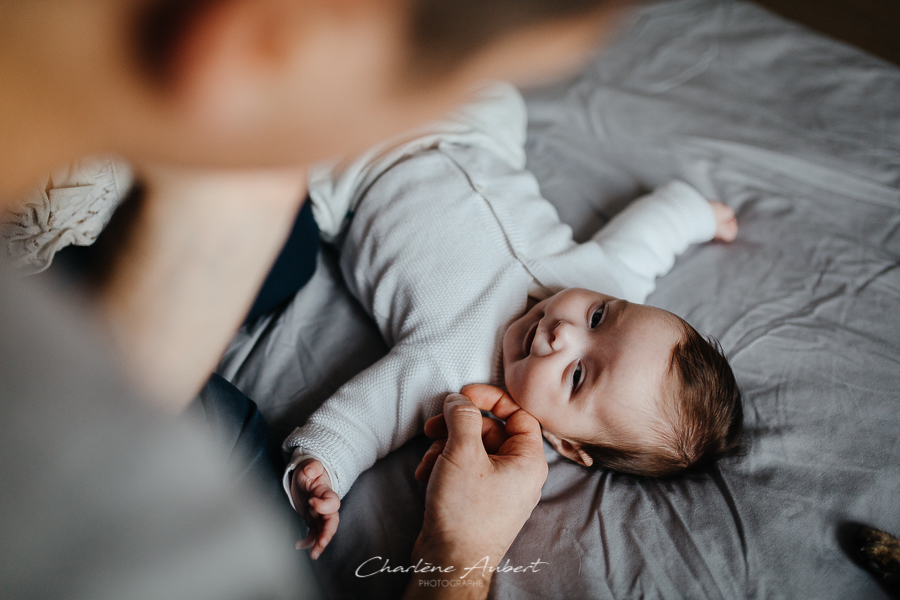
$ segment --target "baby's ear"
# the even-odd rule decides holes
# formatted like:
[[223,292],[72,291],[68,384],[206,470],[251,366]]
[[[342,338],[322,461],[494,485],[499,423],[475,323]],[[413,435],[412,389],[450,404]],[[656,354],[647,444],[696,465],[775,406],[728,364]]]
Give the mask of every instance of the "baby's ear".
[[543,430],[543,435],[556,451],[565,457],[583,466],[588,467],[593,466],[593,459],[582,447],[581,443],[569,441],[558,437],[547,430]]

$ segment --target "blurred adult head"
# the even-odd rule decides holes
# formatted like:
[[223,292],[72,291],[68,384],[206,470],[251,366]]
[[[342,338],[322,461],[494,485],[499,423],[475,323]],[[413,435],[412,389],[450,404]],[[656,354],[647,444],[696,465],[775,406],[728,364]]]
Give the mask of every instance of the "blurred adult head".
[[0,197],[11,195],[54,165],[92,153],[114,151],[138,163],[145,160],[207,166],[249,166],[301,164],[359,150],[387,136],[426,121],[463,99],[466,91],[478,80],[501,77],[525,84],[572,66],[592,47],[615,10],[616,0],[40,0],[0,0],[0,175]]

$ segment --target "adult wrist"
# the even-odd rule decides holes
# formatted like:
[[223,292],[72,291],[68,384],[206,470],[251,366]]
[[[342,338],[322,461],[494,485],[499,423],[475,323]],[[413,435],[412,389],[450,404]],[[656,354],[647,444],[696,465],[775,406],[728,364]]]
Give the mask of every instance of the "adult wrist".
[[463,542],[445,540],[439,542],[429,538],[419,538],[413,552],[411,564],[422,565],[415,571],[408,590],[407,598],[483,598],[487,597],[494,570],[500,563],[505,553],[505,549]]
[[483,600],[487,598],[493,573],[488,567],[495,566],[496,559],[492,560],[490,556],[475,557],[469,554],[451,553],[427,553],[419,556],[414,554],[411,563],[417,566],[408,585],[404,600],[415,600],[424,599]]

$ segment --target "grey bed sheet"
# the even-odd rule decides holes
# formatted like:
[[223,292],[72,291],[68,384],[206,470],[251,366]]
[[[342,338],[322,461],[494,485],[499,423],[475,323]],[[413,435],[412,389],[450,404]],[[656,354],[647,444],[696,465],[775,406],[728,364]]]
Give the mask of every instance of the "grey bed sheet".
[[[584,238],[638,194],[673,178],[683,179],[737,210],[741,231],[735,244],[697,246],[681,257],[648,302],[673,311],[722,341],[745,395],[748,446],[744,456],[724,461],[710,474],[663,482],[580,468],[547,451],[551,467],[541,502],[507,555],[512,566],[544,561],[539,573],[495,575],[491,592],[495,598],[886,598],[878,584],[848,559],[839,540],[844,523],[865,522],[900,534],[900,80],[898,68],[781,20],[751,4],[730,1],[682,0],[640,7],[629,17],[617,38],[581,75],[563,84],[530,93],[529,165],[563,218]],[[343,288],[332,257],[326,254],[313,283],[281,314],[239,333],[220,370],[258,402],[280,436],[288,431],[352,374],[377,359],[386,350],[372,324]],[[316,566],[324,585],[336,597],[399,597],[407,578],[399,573],[356,577],[360,563],[376,555],[405,566],[421,522],[424,488],[413,480],[412,471],[428,443],[420,437],[364,474],[343,502],[340,531]]]

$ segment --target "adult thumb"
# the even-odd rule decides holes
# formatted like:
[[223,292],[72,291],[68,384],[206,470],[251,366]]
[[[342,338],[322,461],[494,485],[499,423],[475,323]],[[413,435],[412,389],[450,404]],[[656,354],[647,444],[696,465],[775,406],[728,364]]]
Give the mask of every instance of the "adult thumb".
[[458,394],[449,394],[445,400],[443,410],[444,417],[447,425],[448,433],[447,444],[444,453],[473,452],[483,448],[481,436],[482,430],[482,418],[480,410],[465,396]]

